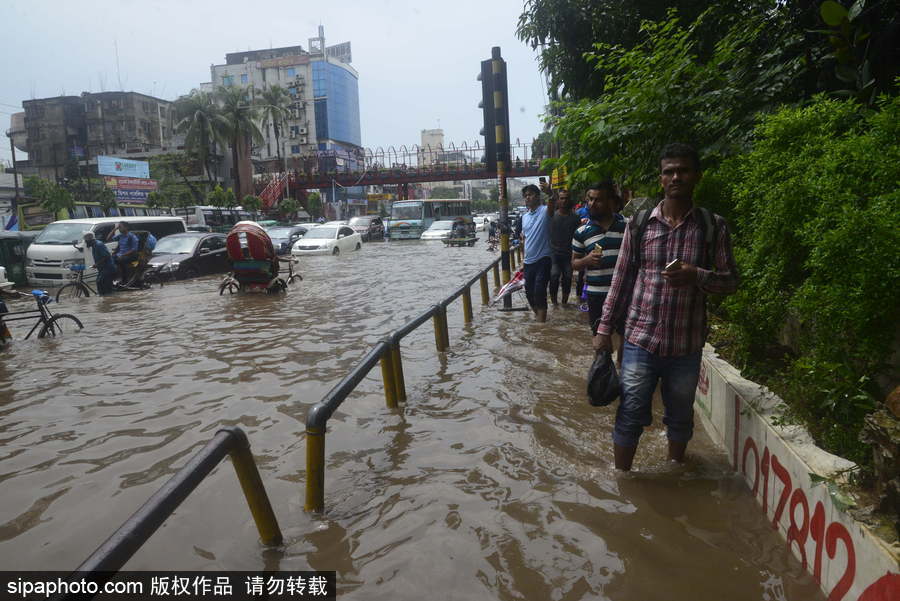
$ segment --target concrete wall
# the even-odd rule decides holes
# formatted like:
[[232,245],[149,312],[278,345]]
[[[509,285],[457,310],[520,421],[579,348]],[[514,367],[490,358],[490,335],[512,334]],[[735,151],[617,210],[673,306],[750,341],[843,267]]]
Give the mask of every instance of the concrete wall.
[[707,345],[698,384],[696,410],[710,435],[727,450],[734,470],[741,474],[761,508],[797,558],[820,585],[828,600],[887,601],[900,600],[900,550],[873,536],[867,528],[842,510],[832,497],[826,482],[814,483],[811,474],[828,477],[852,466],[850,462],[818,449],[804,429],[794,426],[773,426],[771,421],[781,400],[769,391],[741,377],[738,371],[716,356],[713,349]]

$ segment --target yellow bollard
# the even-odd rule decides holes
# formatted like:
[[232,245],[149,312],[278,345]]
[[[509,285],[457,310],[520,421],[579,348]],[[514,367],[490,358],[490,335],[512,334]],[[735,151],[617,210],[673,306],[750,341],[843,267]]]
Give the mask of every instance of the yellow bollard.
[[488,286],[487,273],[483,272],[480,276],[480,286],[482,301],[482,305],[489,305],[489,297]]
[[325,458],[325,432],[306,429],[307,442],[306,465],[307,479],[306,488],[305,511],[320,512],[324,510],[324,480]]
[[268,546],[277,546],[282,544],[283,538],[276,518],[267,495],[249,446],[240,446],[231,450],[229,454],[254,520],[263,543]]
[[470,286],[466,286],[462,295],[463,303],[464,323],[469,324],[473,321],[473,316],[471,296],[471,291]]
[[380,364],[381,362],[382,377],[386,403],[388,408],[396,408],[399,395],[397,390],[395,372],[393,346],[391,343],[381,357]]
[[433,317],[435,340],[436,348],[438,352],[442,352],[445,350],[443,329],[442,318],[445,314],[442,307],[438,306],[435,310]]
[[494,288],[501,288],[500,275],[499,262],[493,265],[493,270]]
[[402,363],[399,339],[391,347],[392,360],[394,376],[394,385],[398,402],[405,402],[407,399]]

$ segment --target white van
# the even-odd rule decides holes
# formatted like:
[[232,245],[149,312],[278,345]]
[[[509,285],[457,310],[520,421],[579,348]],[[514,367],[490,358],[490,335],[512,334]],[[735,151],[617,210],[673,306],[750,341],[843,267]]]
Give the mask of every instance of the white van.
[[[77,276],[69,267],[79,264],[93,265],[92,253],[84,251],[83,234],[89,231],[93,232],[97,240],[104,241],[119,221],[124,221],[130,225],[132,230],[145,230],[150,232],[158,239],[168,235],[186,231],[184,220],[179,217],[142,217],[134,216],[63,220],[54,222],[47,225],[28,248],[26,256],[25,271],[29,285],[44,287],[61,286]],[[114,241],[107,244],[111,251],[118,245]]]

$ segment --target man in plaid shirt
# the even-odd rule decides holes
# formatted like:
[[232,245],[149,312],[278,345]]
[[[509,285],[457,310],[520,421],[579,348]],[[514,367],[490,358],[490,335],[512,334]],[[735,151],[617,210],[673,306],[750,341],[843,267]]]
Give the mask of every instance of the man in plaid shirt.
[[[714,265],[707,265],[706,228],[701,210],[693,206],[693,191],[701,176],[699,157],[694,148],[681,144],[670,144],[664,148],[660,158],[661,182],[665,197],[652,211],[638,240],[632,240],[632,227],[626,229],[611,285],[593,343],[595,349],[611,351],[610,335],[616,323],[625,316],[625,340],[620,378],[622,393],[613,434],[615,465],[620,470],[630,470],[641,433],[652,421],[652,396],[660,378],[667,430],[669,459],[682,463],[693,429],[693,404],[701,360],[701,351],[707,337],[706,294],[733,294],[738,284],[727,223],[719,215],[713,215],[715,238]],[[639,244],[639,265],[635,258],[635,244]]]

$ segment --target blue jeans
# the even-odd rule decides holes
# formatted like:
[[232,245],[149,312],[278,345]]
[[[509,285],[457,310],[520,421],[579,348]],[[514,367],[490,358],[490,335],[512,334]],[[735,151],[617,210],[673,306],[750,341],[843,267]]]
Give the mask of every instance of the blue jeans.
[[524,276],[526,297],[531,308],[535,310],[547,309],[547,292],[551,269],[551,258],[548,256],[540,259],[533,263],[526,263],[524,266]]
[[622,366],[620,377],[622,389],[621,401],[617,411],[613,439],[616,445],[635,448],[644,428],[652,423],[652,399],[658,380],[662,380],[661,390],[665,411],[663,422],[667,427],[667,438],[674,442],[689,442],[693,432],[693,406],[701,361],[701,352],[677,357],[661,357],[626,341],[624,347]]

